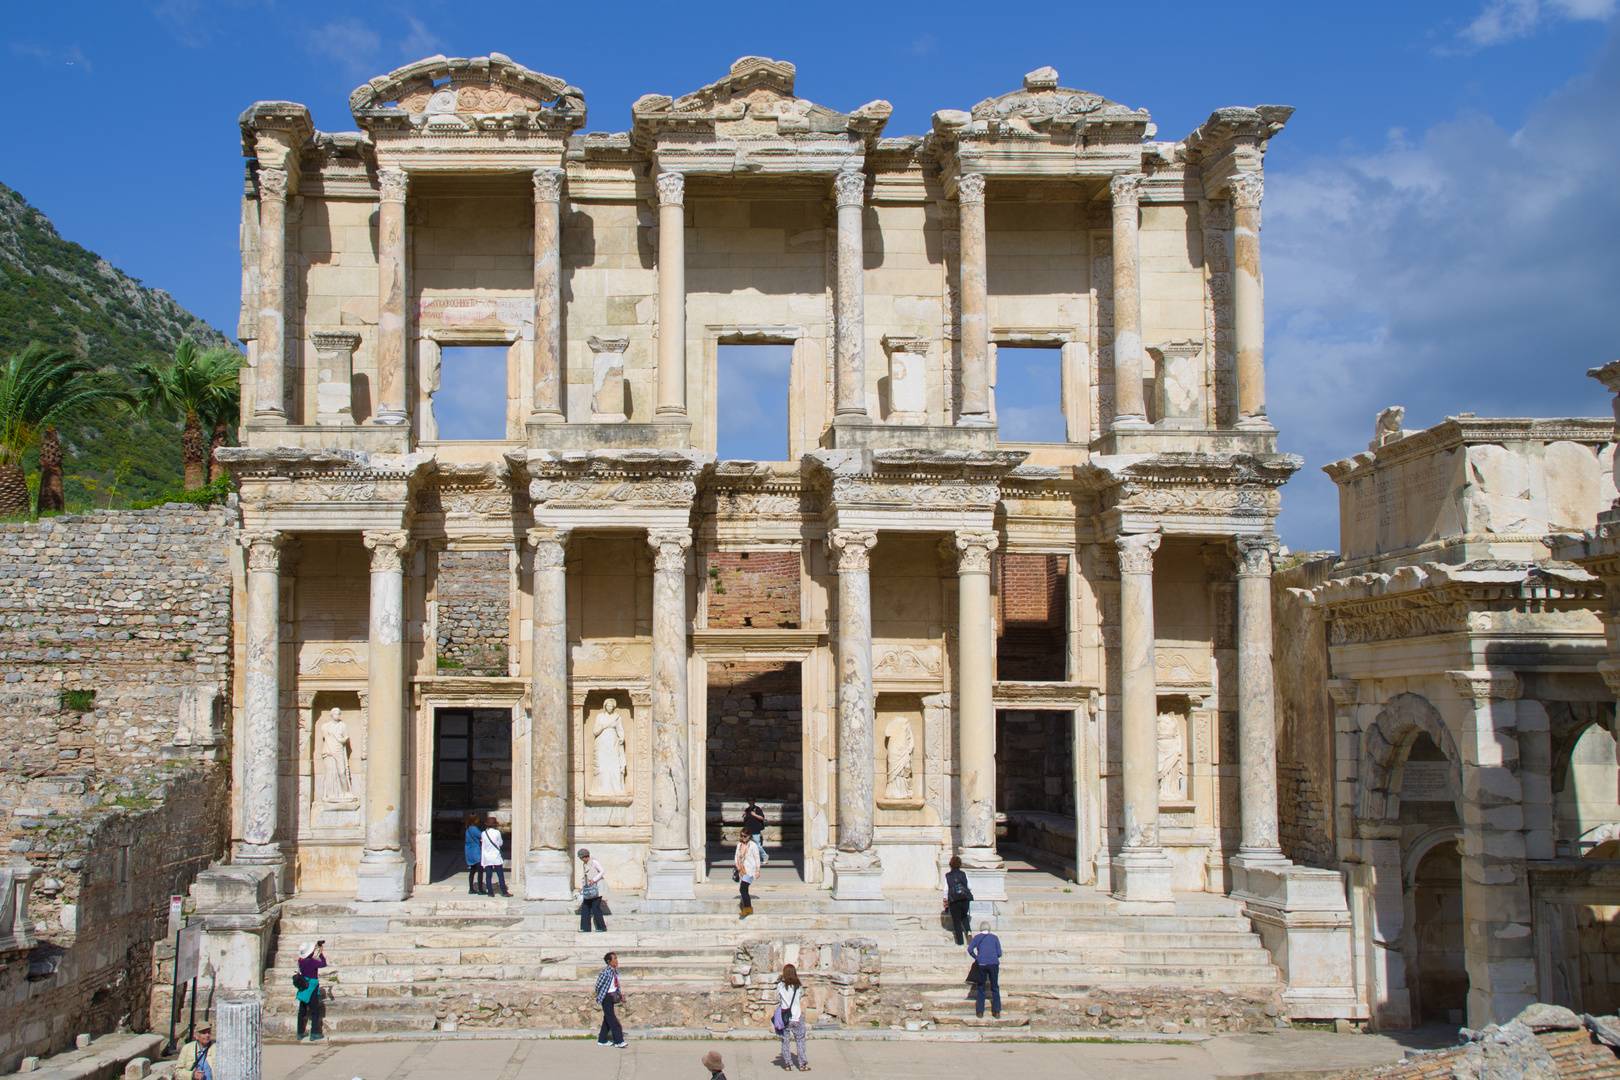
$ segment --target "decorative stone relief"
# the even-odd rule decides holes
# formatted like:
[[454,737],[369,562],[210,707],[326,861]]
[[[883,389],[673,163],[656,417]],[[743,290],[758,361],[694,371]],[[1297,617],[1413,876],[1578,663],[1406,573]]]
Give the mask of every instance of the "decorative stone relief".
[[1161,538],[1158,533],[1121,536],[1115,542],[1119,552],[1119,567],[1122,574],[1152,575],[1153,554],[1160,546]]
[[834,559],[837,573],[857,572],[864,573],[869,572],[870,550],[877,543],[877,534],[873,532],[847,529],[834,529],[827,534],[829,553]]
[[667,172],[660,174],[655,181],[655,185],[660,206],[684,206],[684,174]]
[[840,207],[851,206],[864,206],[865,200],[866,176],[860,171],[843,171],[836,176],[833,183],[836,205]]
[[984,200],[985,186],[985,179],[983,175],[978,173],[969,173],[958,177],[957,192],[959,202],[967,204],[982,204]]
[[885,335],[882,342],[889,359],[889,422],[910,425],[925,425],[927,418],[927,381],[926,358],[932,344],[927,337],[910,335]]
[[560,201],[565,172],[561,169],[553,168],[542,168],[534,171],[532,175],[534,198],[536,202],[556,202]]
[[407,197],[408,175],[404,169],[384,167],[378,170],[380,202],[389,203],[404,203]]
[[995,532],[959,531],[955,533],[954,541],[957,554],[957,569],[959,574],[972,573],[989,573],[991,554],[999,545],[999,538]]
[[887,801],[909,801],[913,799],[915,784],[913,759],[916,743],[910,718],[902,715],[889,720],[884,732],[885,764],[886,769],[884,795]]
[[622,800],[629,802],[627,736],[623,717],[618,710],[616,698],[607,697],[590,724],[591,749],[590,794],[604,801]]
[[363,535],[362,540],[365,547],[371,551],[371,569],[373,573],[402,573],[402,556],[410,541],[409,534],[404,532],[368,532]]
[[1178,803],[1187,801],[1187,760],[1185,738],[1186,719],[1175,712],[1160,712],[1157,719],[1157,728],[1159,799],[1161,803]]
[[281,200],[285,199],[288,191],[289,177],[288,171],[284,169],[261,166],[257,172],[260,197]]

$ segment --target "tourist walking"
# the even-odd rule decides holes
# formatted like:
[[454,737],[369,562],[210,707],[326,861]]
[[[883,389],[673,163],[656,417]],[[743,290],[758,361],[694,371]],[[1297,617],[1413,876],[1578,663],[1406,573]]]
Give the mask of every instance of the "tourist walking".
[[753,914],[750,887],[758,877],[761,863],[760,850],[746,831],[740,834],[734,861],[734,879],[738,881],[740,886],[740,917],[745,918]]
[[580,932],[591,932],[593,918],[595,930],[605,932],[606,928],[602,908],[601,891],[605,873],[600,863],[592,858],[588,849],[581,848],[577,854],[583,865],[580,916]]
[[723,1059],[717,1051],[709,1050],[702,1059],[702,1064],[710,1073],[710,1080],[726,1080],[723,1070]]
[[999,967],[1002,956],[1002,948],[998,937],[992,933],[989,922],[980,923],[979,933],[972,940],[968,947],[969,956],[983,969],[985,977],[977,986],[976,1005],[976,1015],[982,1018],[984,1014],[985,994],[988,985],[992,998],[992,1014],[995,1019],[1001,1016],[1001,1001],[999,991]]
[[754,838],[762,845],[762,836],[765,826],[765,816],[763,811],[757,804],[757,800],[751,797],[743,815],[743,829],[745,833]]
[[486,891],[482,869],[482,831],[483,815],[470,812],[466,817],[466,828],[464,834],[464,857],[467,865],[469,876],[468,888],[469,894],[482,894]]
[[790,1051],[790,1040],[797,1045],[797,1070],[810,1071],[806,1050],[806,1027],[803,1017],[802,987],[794,964],[786,964],[783,969],[777,988],[777,1002],[776,1019],[781,1025],[778,1030],[781,1038],[781,1062],[784,1072],[794,1068],[794,1059]]
[[304,983],[299,987],[295,978],[295,995],[299,1003],[298,1007],[296,1033],[299,1041],[304,1041],[307,1021],[309,1032],[309,1041],[319,1041],[323,1039],[324,1002],[321,994],[320,981],[321,971],[330,965],[324,955],[324,941],[300,945],[297,973]]
[[495,883],[499,881],[500,891],[498,895],[506,897],[513,896],[507,889],[504,874],[504,861],[502,850],[505,842],[501,832],[492,820],[486,817],[487,826],[481,834],[481,863],[483,868],[485,891],[487,895],[496,896]]
[[969,912],[973,897],[966,874],[962,869],[960,857],[953,855],[950,860],[943,891],[943,904],[950,917],[955,945],[962,946],[971,930]]
[[183,1044],[178,1055],[174,1075],[177,1080],[213,1080],[210,1053],[213,1042],[213,1029],[210,1023],[204,1022],[196,1026],[193,1039]]
[[625,998],[617,975],[618,959],[616,953],[609,952],[604,955],[605,966],[598,975],[595,986],[595,997],[603,1012],[603,1019],[596,1045],[623,1048],[627,1046],[615,1009]]

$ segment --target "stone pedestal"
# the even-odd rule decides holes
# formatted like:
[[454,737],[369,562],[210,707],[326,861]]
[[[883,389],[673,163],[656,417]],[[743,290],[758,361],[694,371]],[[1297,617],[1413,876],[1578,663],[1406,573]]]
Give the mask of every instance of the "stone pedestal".
[[593,385],[591,422],[595,424],[624,424],[628,418],[624,410],[624,355],[629,343],[628,337],[605,337],[593,336],[587,342],[593,354]]
[[689,529],[650,530],[648,540],[654,551],[652,654],[652,710],[653,746],[652,841],[647,870],[647,901],[689,901],[695,898],[696,863],[691,854],[689,838],[688,715],[686,576],[687,553],[693,537]]
[[686,413],[686,344],[684,222],[684,176],[679,173],[661,173],[655,181],[659,204],[659,235],[657,260],[658,290],[657,415],[661,417],[684,417]]
[[286,423],[285,350],[285,297],[286,203],[290,175],[286,169],[261,166],[257,172],[259,195],[259,307],[255,353],[254,420],[257,424]]
[[840,172],[834,180],[834,191],[837,210],[835,324],[835,416],[867,418],[864,352],[864,278],[863,221],[866,176],[861,172]]
[[1139,227],[1138,219],[1141,173],[1115,175],[1111,181],[1113,220],[1113,259],[1114,339],[1113,343],[1114,415],[1111,427],[1115,429],[1147,428],[1143,380],[1143,347],[1141,321]]
[[958,424],[976,426],[990,426],[988,364],[989,344],[985,202],[985,177],[978,172],[959,176],[957,184],[960,237],[959,291],[960,295],[961,405]]
[[236,990],[223,995],[215,1006],[215,1049],[210,1052],[214,1080],[261,1080],[262,1016],[263,1004],[259,992]]
[[1352,930],[1343,877],[1337,871],[1297,866],[1287,861],[1254,863],[1240,855],[1231,860],[1234,885],[1232,896],[1244,901],[1244,910],[1287,984],[1283,997],[1291,1017],[1315,1019],[1368,1019],[1368,1008],[1358,1000],[1352,966]]
[[533,388],[533,411],[528,421],[534,423],[561,423],[565,420],[561,400],[563,362],[561,250],[560,239],[560,202],[565,170],[555,168],[544,168],[533,171],[534,221],[533,280],[534,286],[532,372]]
[[929,338],[909,335],[884,335],[883,344],[888,357],[889,399],[888,423],[911,426],[925,425],[927,421],[927,373],[926,360],[930,345]]
[[533,552],[533,616],[531,670],[531,730],[528,852],[524,855],[523,890],[526,900],[570,900],[573,870],[566,835],[570,716],[566,612],[566,548],[571,533],[565,529],[535,528],[526,535]]
[[246,648],[245,652],[242,753],[241,836],[233,848],[233,863],[267,868],[272,874],[278,891],[286,891],[285,860],[277,840],[280,743],[280,696],[279,585],[280,551],[285,538],[276,532],[243,532],[238,539],[246,550]]
[[1254,174],[1240,174],[1232,180],[1234,231],[1233,334],[1236,351],[1236,370],[1238,405],[1238,430],[1275,431],[1267,417],[1265,400],[1263,292],[1259,251],[1260,205],[1263,194],[1263,178]]
[[856,903],[881,902],[883,898],[881,883],[882,870],[881,861],[874,850],[851,852],[840,850],[834,854],[830,865],[833,899],[841,903]]
[[32,948],[38,944],[36,930],[28,910],[31,890],[35,881],[42,875],[42,871],[34,867],[0,867],[0,954],[11,953]]
[[838,849],[832,864],[834,900],[881,900],[881,859],[873,848],[875,804],[874,777],[874,732],[869,552],[878,540],[875,532],[835,528],[828,534],[827,543],[838,577],[837,707]]
[[324,426],[339,426],[354,424],[352,405],[352,356],[360,341],[360,333],[352,331],[319,331],[310,335],[316,354],[316,368],[317,424]]
[[956,555],[959,581],[958,675],[958,743],[961,767],[959,817],[961,855],[976,901],[1005,901],[1005,869],[996,848],[995,823],[996,782],[993,641],[990,588],[990,559],[1000,540],[994,532],[957,531],[952,546]]
[[1165,429],[1197,430],[1207,427],[1205,404],[1206,367],[1202,341],[1183,340],[1169,342],[1156,346],[1154,350],[1158,357],[1158,369],[1155,387],[1158,427]]
[[357,901],[399,901],[409,895],[412,877],[409,858],[403,840],[403,780],[405,737],[403,637],[403,556],[410,540],[405,532],[364,533],[363,542],[371,552],[371,574],[368,672],[369,716],[367,727],[366,842],[357,870]]
[[1153,555],[1161,541],[1157,534],[1119,536],[1121,645],[1122,695],[1121,705],[1124,843],[1113,864],[1114,896],[1123,901],[1142,903],[1165,903],[1173,901],[1172,886],[1173,863],[1160,846],[1158,831],[1159,786],[1157,772],[1158,749],[1152,569]]
[[202,929],[202,969],[210,974],[215,988],[259,988],[280,914],[274,871],[265,867],[233,865],[212,867],[199,873],[189,890],[194,903],[193,923]]

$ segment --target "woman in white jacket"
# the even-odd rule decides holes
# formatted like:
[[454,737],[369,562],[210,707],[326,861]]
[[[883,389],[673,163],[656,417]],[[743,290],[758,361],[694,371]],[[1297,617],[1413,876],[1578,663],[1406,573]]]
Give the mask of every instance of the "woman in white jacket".
[[734,859],[735,876],[740,885],[740,917],[746,917],[754,913],[749,888],[759,875],[761,862],[759,849],[745,830],[740,835]]
[[797,1067],[799,1071],[810,1071],[806,1051],[806,1027],[803,1017],[803,990],[794,965],[788,963],[783,969],[777,992],[778,1005],[782,1022],[781,1035],[781,1061],[784,1072],[794,1067],[794,1060],[790,1050],[790,1039],[796,1044],[797,1056]]

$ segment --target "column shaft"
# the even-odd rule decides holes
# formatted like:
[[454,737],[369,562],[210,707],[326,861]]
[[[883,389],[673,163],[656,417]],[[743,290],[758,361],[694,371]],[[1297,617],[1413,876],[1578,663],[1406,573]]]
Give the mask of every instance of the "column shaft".
[[1272,429],[1266,414],[1265,394],[1263,293],[1259,241],[1261,221],[1260,205],[1263,194],[1263,180],[1259,175],[1243,174],[1233,179],[1234,256],[1233,309],[1239,427],[1266,430]]
[[569,899],[572,892],[572,869],[566,831],[569,764],[570,706],[567,671],[566,545],[570,536],[568,530],[538,528],[529,530],[528,539],[534,552],[531,677],[530,826],[524,876],[524,896],[529,899]]
[[960,854],[977,902],[1005,901],[1005,870],[996,848],[995,821],[996,783],[993,636],[990,582],[990,556],[1000,543],[995,532],[959,531],[953,537],[959,575],[958,642],[955,660],[958,676],[958,744],[960,759]]
[[871,848],[874,824],[874,729],[869,552],[876,542],[876,533],[836,529],[829,537],[837,560],[838,584],[838,846],[841,851],[858,852]]
[[652,662],[653,789],[652,848],[648,865],[648,900],[688,900],[694,897],[695,864],[690,856],[689,817],[686,556],[693,535],[686,529],[651,530],[647,539],[655,551],[653,593]]
[[865,197],[865,174],[858,172],[842,172],[834,181],[837,209],[836,295],[836,392],[835,415],[867,417],[864,353],[864,271],[863,216]]
[[246,550],[246,628],[247,640],[244,673],[243,791],[241,797],[242,832],[233,861],[280,866],[282,858],[277,840],[280,748],[279,550],[285,540],[281,534],[270,532],[244,532],[239,539]]
[[1160,847],[1158,832],[1159,785],[1157,771],[1157,708],[1152,570],[1153,553],[1159,547],[1160,537],[1155,534],[1120,536],[1116,542],[1120,553],[1121,685],[1121,739],[1123,783],[1123,846],[1115,865],[1114,893],[1124,900],[1170,901],[1170,863]]
[[406,384],[407,330],[406,230],[407,172],[398,168],[381,168],[380,174],[378,274],[377,385],[375,423],[387,425],[401,425],[407,422]]
[[684,176],[678,173],[662,173],[656,181],[659,203],[658,285],[659,292],[658,389],[656,414],[683,418],[686,414],[686,297],[684,235]]
[[1112,427],[1117,428],[1141,428],[1147,425],[1143,388],[1144,369],[1140,293],[1140,256],[1138,218],[1141,174],[1121,174],[1113,177],[1111,183],[1113,218],[1113,292],[1115,409]]
[[285,169],[262,167],[258,171],[259,193],[259,309],[255,380],[255,421],[286,421],[285,360],[285,261],[286,239],[285,216],[289,175]]
[[405,532],[373,532],[364,534],[363,541],[371,554],[368,668],[369,715],[367,728],[366,839],[358,871],[357,899],[364,901],[398,901],[410,894],[410,873],[404,845],[404,769],[405,723],[403,625],[403,559],[410,540]]
[[564,172],[561,168],[536,169],[532,177],[534,193],[534,290],[532,370],[533,384],[533,422],[560,423],[564,420],[561,403],[563,361],[560,229],[560,202]]
[[1239,854],[1249,861],[1258,857],[1281,861],[1277,791],[1274,680],[1272,665],[1271,575],[1273,555],[1280,549],[1276,538],[1268,537],[1239,538],[1237,580],[1240,804],[1241,834]]
[[962,175],[958,180],[958,197],[960,240],[959,289],[960,298],[961,412],[959,423],[970,425],[987,425],[990,421],[989,392],[989,338],[986,266],[987,248],[985,216],[985,180],[980,173]]

